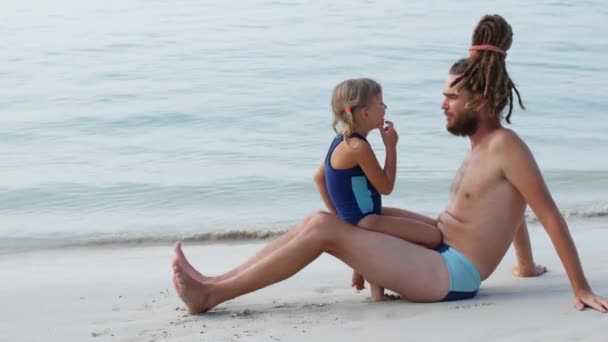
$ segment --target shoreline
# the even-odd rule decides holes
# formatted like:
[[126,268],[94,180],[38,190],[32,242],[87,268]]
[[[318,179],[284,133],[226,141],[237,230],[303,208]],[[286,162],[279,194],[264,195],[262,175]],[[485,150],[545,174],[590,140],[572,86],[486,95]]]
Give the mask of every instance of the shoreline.
[[[114,234],[85,237],[67,237],[63,239],[54,239],[46,237],[20,237],[0,238],[0,244],[6,244],[0,252],[0,257],[18,254],[27,254],[43,252],[52,252],[57,250],[98,249],[110,249],[152,247],[171,247],[178,241],[183,241],[189,245],[200,246],[209,246],[222,245],[226,246],[265,243],[279,236],[299,222],[295,221],[289,228],[273,230],[236,230],[195,233],[177,233],[173,235],[154,235],[144,236],[136,234],[132,236],[125,234]],[[588,218],[566,218],[571,231],[574,233],[597,229],[602,229],[608,225],[608,219],[603,216]],[[537,220],[532,220],[528,218],[527,223],[530,228],[530,234],[534,234],[538,229],[543,236],[544,231]]]

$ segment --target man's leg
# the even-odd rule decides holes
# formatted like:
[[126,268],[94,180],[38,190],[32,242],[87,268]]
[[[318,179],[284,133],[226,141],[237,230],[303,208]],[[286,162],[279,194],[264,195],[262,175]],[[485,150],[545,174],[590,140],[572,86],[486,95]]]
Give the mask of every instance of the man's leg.
[[[357,225],[362,228],[399,237],[405,240],[433,248],[441,242],[442,238],[441,233],[437,227],[437,221],[431,218],[412,212],[402,209],[387,207],[382,207],[382,215],[368,215]],[[357,272],[353,271],[351,286],[359,290],[364,289],[364,285],[365,279]],[[376,300],[383,298],[378,295],[380,291],[372,285],[372,297]]]
[[329,215],[329,213],[318,211],[307,216],[304,220],[288,231],[270,242],[252,257],[242,264],[223,274],[215,277],[206,276],[197,271],[184,256],[181,246],[181,242],[177,244],[175,250],[176,253],[174,261],[180,260],[182,268],[200,282],[218,282],[229,278],[248,268],[274,251],[289,242],[294,237],[302,231],[302,227],[314,216],[320,214],[324,214]]
[[441,300],[447,293],[450,285],[448,270],[439,253],[394,237],[357,228],[340,220],[332,215],[316,215],[302,228],[302,232],[248,268],[230,278],[214,283],[201,283],[181,268],[181,262],[174,263],[174,283],[179,296],[187,306],[190,313],[204,312],[230,299],[246,294],[291,277],[323,253],[328,252],[358,271],[373,283],[396,292],[406,299],[425,302]]

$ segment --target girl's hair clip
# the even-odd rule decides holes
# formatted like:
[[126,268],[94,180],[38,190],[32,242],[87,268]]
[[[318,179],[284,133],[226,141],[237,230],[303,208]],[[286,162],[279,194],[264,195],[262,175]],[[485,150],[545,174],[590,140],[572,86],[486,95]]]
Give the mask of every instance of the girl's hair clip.
[[351,107],[349,106],[345,106],[344,110],[346,114],[347,113],[351,114]]

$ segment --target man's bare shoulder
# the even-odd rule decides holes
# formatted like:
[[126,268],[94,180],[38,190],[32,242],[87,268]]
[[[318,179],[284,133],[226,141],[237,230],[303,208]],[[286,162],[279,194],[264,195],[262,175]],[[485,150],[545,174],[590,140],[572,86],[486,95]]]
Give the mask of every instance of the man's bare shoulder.
[[522,148],[527,149],[527,147],[525,143],[519,136],[516,132],[510,129],[506,128],[501,128],[492,134],[492,135],[488,143],[488,147],[491,153],[508,153],[514,150],[518,150]]
[[528,177],[532,173],[538,171],[538,167],[531,151],[527,145],[514,130],[505,128],[501,128],[494,132],[488,144],[488,150],[496,164],[500,167],[506,178],[514,180],[524,177]]

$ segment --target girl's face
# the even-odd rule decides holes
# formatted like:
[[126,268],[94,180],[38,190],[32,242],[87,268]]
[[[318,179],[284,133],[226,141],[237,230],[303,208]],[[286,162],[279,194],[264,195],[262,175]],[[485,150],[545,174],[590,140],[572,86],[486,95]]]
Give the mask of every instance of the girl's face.
[[380,128],[384,126],[385,121],[384,119],[387,107],[384,103],[382,94],[372,97],[369,105],[366,108],[364,115],[368,124],[370,129]]

